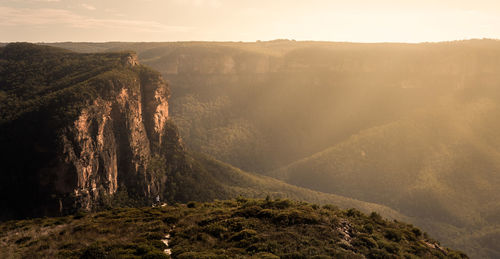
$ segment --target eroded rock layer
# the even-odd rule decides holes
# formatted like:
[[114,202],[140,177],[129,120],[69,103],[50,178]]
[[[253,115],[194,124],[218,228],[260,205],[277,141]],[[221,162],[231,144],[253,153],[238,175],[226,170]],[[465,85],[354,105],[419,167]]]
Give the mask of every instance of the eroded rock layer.
[[[139,64],[134,53],[96,54],[79,54],[27,44],[10,44],[0,50],[0,60],[6,69],[1,70],[2,95],[7,99],[0,122],[2,150],[1,160],[3,171],[1,175],[0,194],[7,198],[1,201],[10,214],[1,217],[56,215],[80,209],[90,210],[104,205],[121,189],[134,196],[134,200],[148,203],[158,196],[162,196],[161,189],[166,180],[165,169],[168,150],[182,148],[175,130],[169,121],[168,108],[169,89],[159,74]],[[16,70],[28,70],[43,71],[36,74],[38,81],[31,80],[28,74],[19,85],[10,85],[19,78],[9,78],[22,72]],[[25,60],[38,55],[43,56],[39,59]],[[58,70],[71,71],[71,76]],[[32,52],[30,56],[22,52]],[[23,53],[16,56],[16,52]]]

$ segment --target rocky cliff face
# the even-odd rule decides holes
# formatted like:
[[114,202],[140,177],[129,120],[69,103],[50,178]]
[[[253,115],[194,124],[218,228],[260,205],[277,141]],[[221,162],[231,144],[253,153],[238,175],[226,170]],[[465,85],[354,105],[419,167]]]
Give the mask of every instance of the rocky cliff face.
[[[115,85],[116,94],[105,98],[98,97],[88,106],[81,111],[77,119],[66,128],[66,133],[61,136],[62,144],[63,163],[76,174],[76,185],[71,189],[80,204],[78,206],[87,209],[91,209],[94,203],[101,198],[101,195],[115,195],[120,183],[136,190],[145,197],[159,196],[159,181],[148,170],[148,164],[156,151],[152,146],[161,145],[161,140],[165,135],[165,126],[168,119],[167,87],[159,77],[148,83],[137,80],[131,81],[132,85]],[[155,94],[142,93],[147,91]]]
[[[163,196],[161,190],[166,180],[165,172],[168,149],[182,149],[179,138],[169,121],[168,112],[168,99],[170,95],[168,87],[159,74],[138,64],[136,56],[132,54],[116,54],[116,63],[107,64],[102,72],[90,78],[85,77],[82,82],[57,91],[49,91],[45,97],[35,96],[34,100],[43,99],[36,108],[24,109],[21,115],[7,122],[1,121],[0,128],[2,135],[1,142],[9,151],[3,150],[1,158],[3,166],[0,187],[0,194],[10,196],[0,204],[11,214],[0,213],[0,218],[5,217],[52,215],[59,215],[79,209],[91,210],[101,206],[108,201],[122,188],[136,199],[144,203],[152,202],[156,196]],[[75,54],[75,59],[84,59]],[[31,98],[29,107],[34,106]],[[103,59],[97,55],[96,60]],[[83,69],[82,73],[89,73]]]

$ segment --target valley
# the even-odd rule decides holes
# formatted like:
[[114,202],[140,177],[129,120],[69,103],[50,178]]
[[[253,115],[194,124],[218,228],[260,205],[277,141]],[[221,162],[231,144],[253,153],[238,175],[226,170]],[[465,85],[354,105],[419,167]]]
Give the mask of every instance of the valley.
[[242,169],[277,178],[294,185],[387,206],[405,215],[447,244],[462,249],[477,258],[498,257],[498,248],[495,241],[499,205],[496,192],[499,183],[498,114],[499,57],[500,43],[495,40],[478,40],[415,44],[381,43],[375,44],[277,41],[245,43],[227,42],[130,43],[100,44],[55,44],[77,51],[103,51],[131,49],[137,51],[140,60],[161,72],[169,81],[173,90],[171,114],[188,149],[207,154]]
[[[1,215],[5,218],[73,213],[80,208],[98,210],[126,206],[148,206],[157,196],[168,204],[232,199],[236,197],[290,199],[322,204],[334,204],[342,208],[356,208],[368,214],[375,211],[385,218],[401,220],[417,225],[447,246],[464,251],[473,258],[494,258],[500,255],[496,240],[499,236],[497,190],[500,183],[498,140],[499,114],[498,75],[500,42],[493,40],[482,40],[413,44],[368,44],[277,40],[268,42],[74,43],[54,43],[49,47],[17,44],[3,46],[1,55],[3,88],[0,96],[3,100],[2,115],[3,146],[9,147],[1,154],[7,172],[36,170],[36,174],[16,178],[8,173],[2,175],[4,184],[0,191],[13,199],[3,201],[12,213]],[[35,117],[41,123],[38,128],[26,127]],[[44,62],[24,61],[26,55]],[[19,198],[32,203],[19,205]],[[61,176],[61,168],[71,169]]]

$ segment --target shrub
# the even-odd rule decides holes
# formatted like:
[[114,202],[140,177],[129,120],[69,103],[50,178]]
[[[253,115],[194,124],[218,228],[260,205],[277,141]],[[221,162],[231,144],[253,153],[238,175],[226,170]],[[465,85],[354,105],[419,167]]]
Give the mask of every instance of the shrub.
[[177,257],[180,259],[223,259],[228,258],[227,256],[219,255],[209,252],[186,252],[181,254]]
[[357,239],[353,241],[353,245],[358,246],[370,248],[377,248],[378,246],[376,241],[368,235],[364,234],[360,234]]
[[377,242],[378,246],[382,249],[384,249],[388,252],[394,254],[398,254],[400,250],[399,244],[382,240],[380,240]]
[[162,233],[154,232],[148,232],[144,234],[141,235],[144,237],[148,240],[160,240],[164,238],[164,235]]
[[95,243],[90,246],[84,249],[83,249],[81,254],[80,259],[103,259],[107,257],[107,254],[103,247],[99,243]]
[[218,223],[214,223],[209,225],[204,228],[204,232],[205,232],[217,238],[222,238],[223,234],[227,232],[228,230],[227,228],[223,226]]
[[256,235],[258,233],[254,230],[250,229],[245,229],[237,233],[230,238],[230,240],[235,241],[241,241],[239,240],[247,239]]
[[324,204],[322,208],[327,210],[334,211],[338,210],[338,207],[334,205],[328,204],[325,205]]
[[417,237],[423,236],[422,235],[422,231],[420,229],[416,228],[412,228],[411,232],[412,231],[415,235]]
[[263,259],[277,259],[281,258],[271,253],[263,252],[259,253],[258,252],[255,256],[255,257]]
[[24,237],[22,237],[16,240],[15,243],[16,244],[22,244],[32,239],[30,238],[32,237],[26,236]]
[[383,220],[380,214],[376,212],[372,212],[370,215],[370,218],[376,222],[378,223],[383,221]]
[[387,229],[384,236],[388,239],[393,241],[397,242],[401,241],[402,237],[402,234],[400,230],[390,228],[388,229]]
[[163,217],[162,220],[164,223],[170,224],[174,224],[177,223],[179,219],[178,218],[178,217],[170,215]]
[[73,215],[73,219],[80,219],[86,216],[87,214],[86,212],[82,211],[78,211],[77,213]]
[[151,240],[149,244],[155,248],[162,250],[166,249],[167,247],[162,241],[158,240]]
[[285,209],[290,207],[291,205],[292,207],[292,202],[289,200],[275,200],[272,204],[272,206],[278,209]]
[[162,251],[149,251],[148,253],[141,257],[144,259],[169,259],[170,257]]
[[253,206],[246,207],[237,211],[235,214],[235,215],[244,217],[248,218],[249,217],[257,217],[259,213],[262,209],[262,207],[255,205],[251,205]]
[[362,213],[358,210],[353,208],[347,210],[346,214],[348,217],[352,217],[356,218],[361,217]]
[[362,229],[363,232],[365,233],[372,234],[374,229],[373,225],[370,223],[368,223],[364,225]]

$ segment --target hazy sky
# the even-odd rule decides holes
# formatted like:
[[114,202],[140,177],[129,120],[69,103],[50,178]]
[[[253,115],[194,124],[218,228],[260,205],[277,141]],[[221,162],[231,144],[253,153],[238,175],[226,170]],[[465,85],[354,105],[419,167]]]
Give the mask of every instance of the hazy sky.
[[77,0],[0,0],[0,42],[21,41],[41,42],[70,41],[174,41],[197,40],[220,41],[249,41],[278,39],[345,41],[368,42],[392,41],[405,42],[440,41],[474,38],[500,38],[500,0],[476,0],[472,1],[450,0],[351,0],[347,1],[329,0],[93,0],[89,1]]

